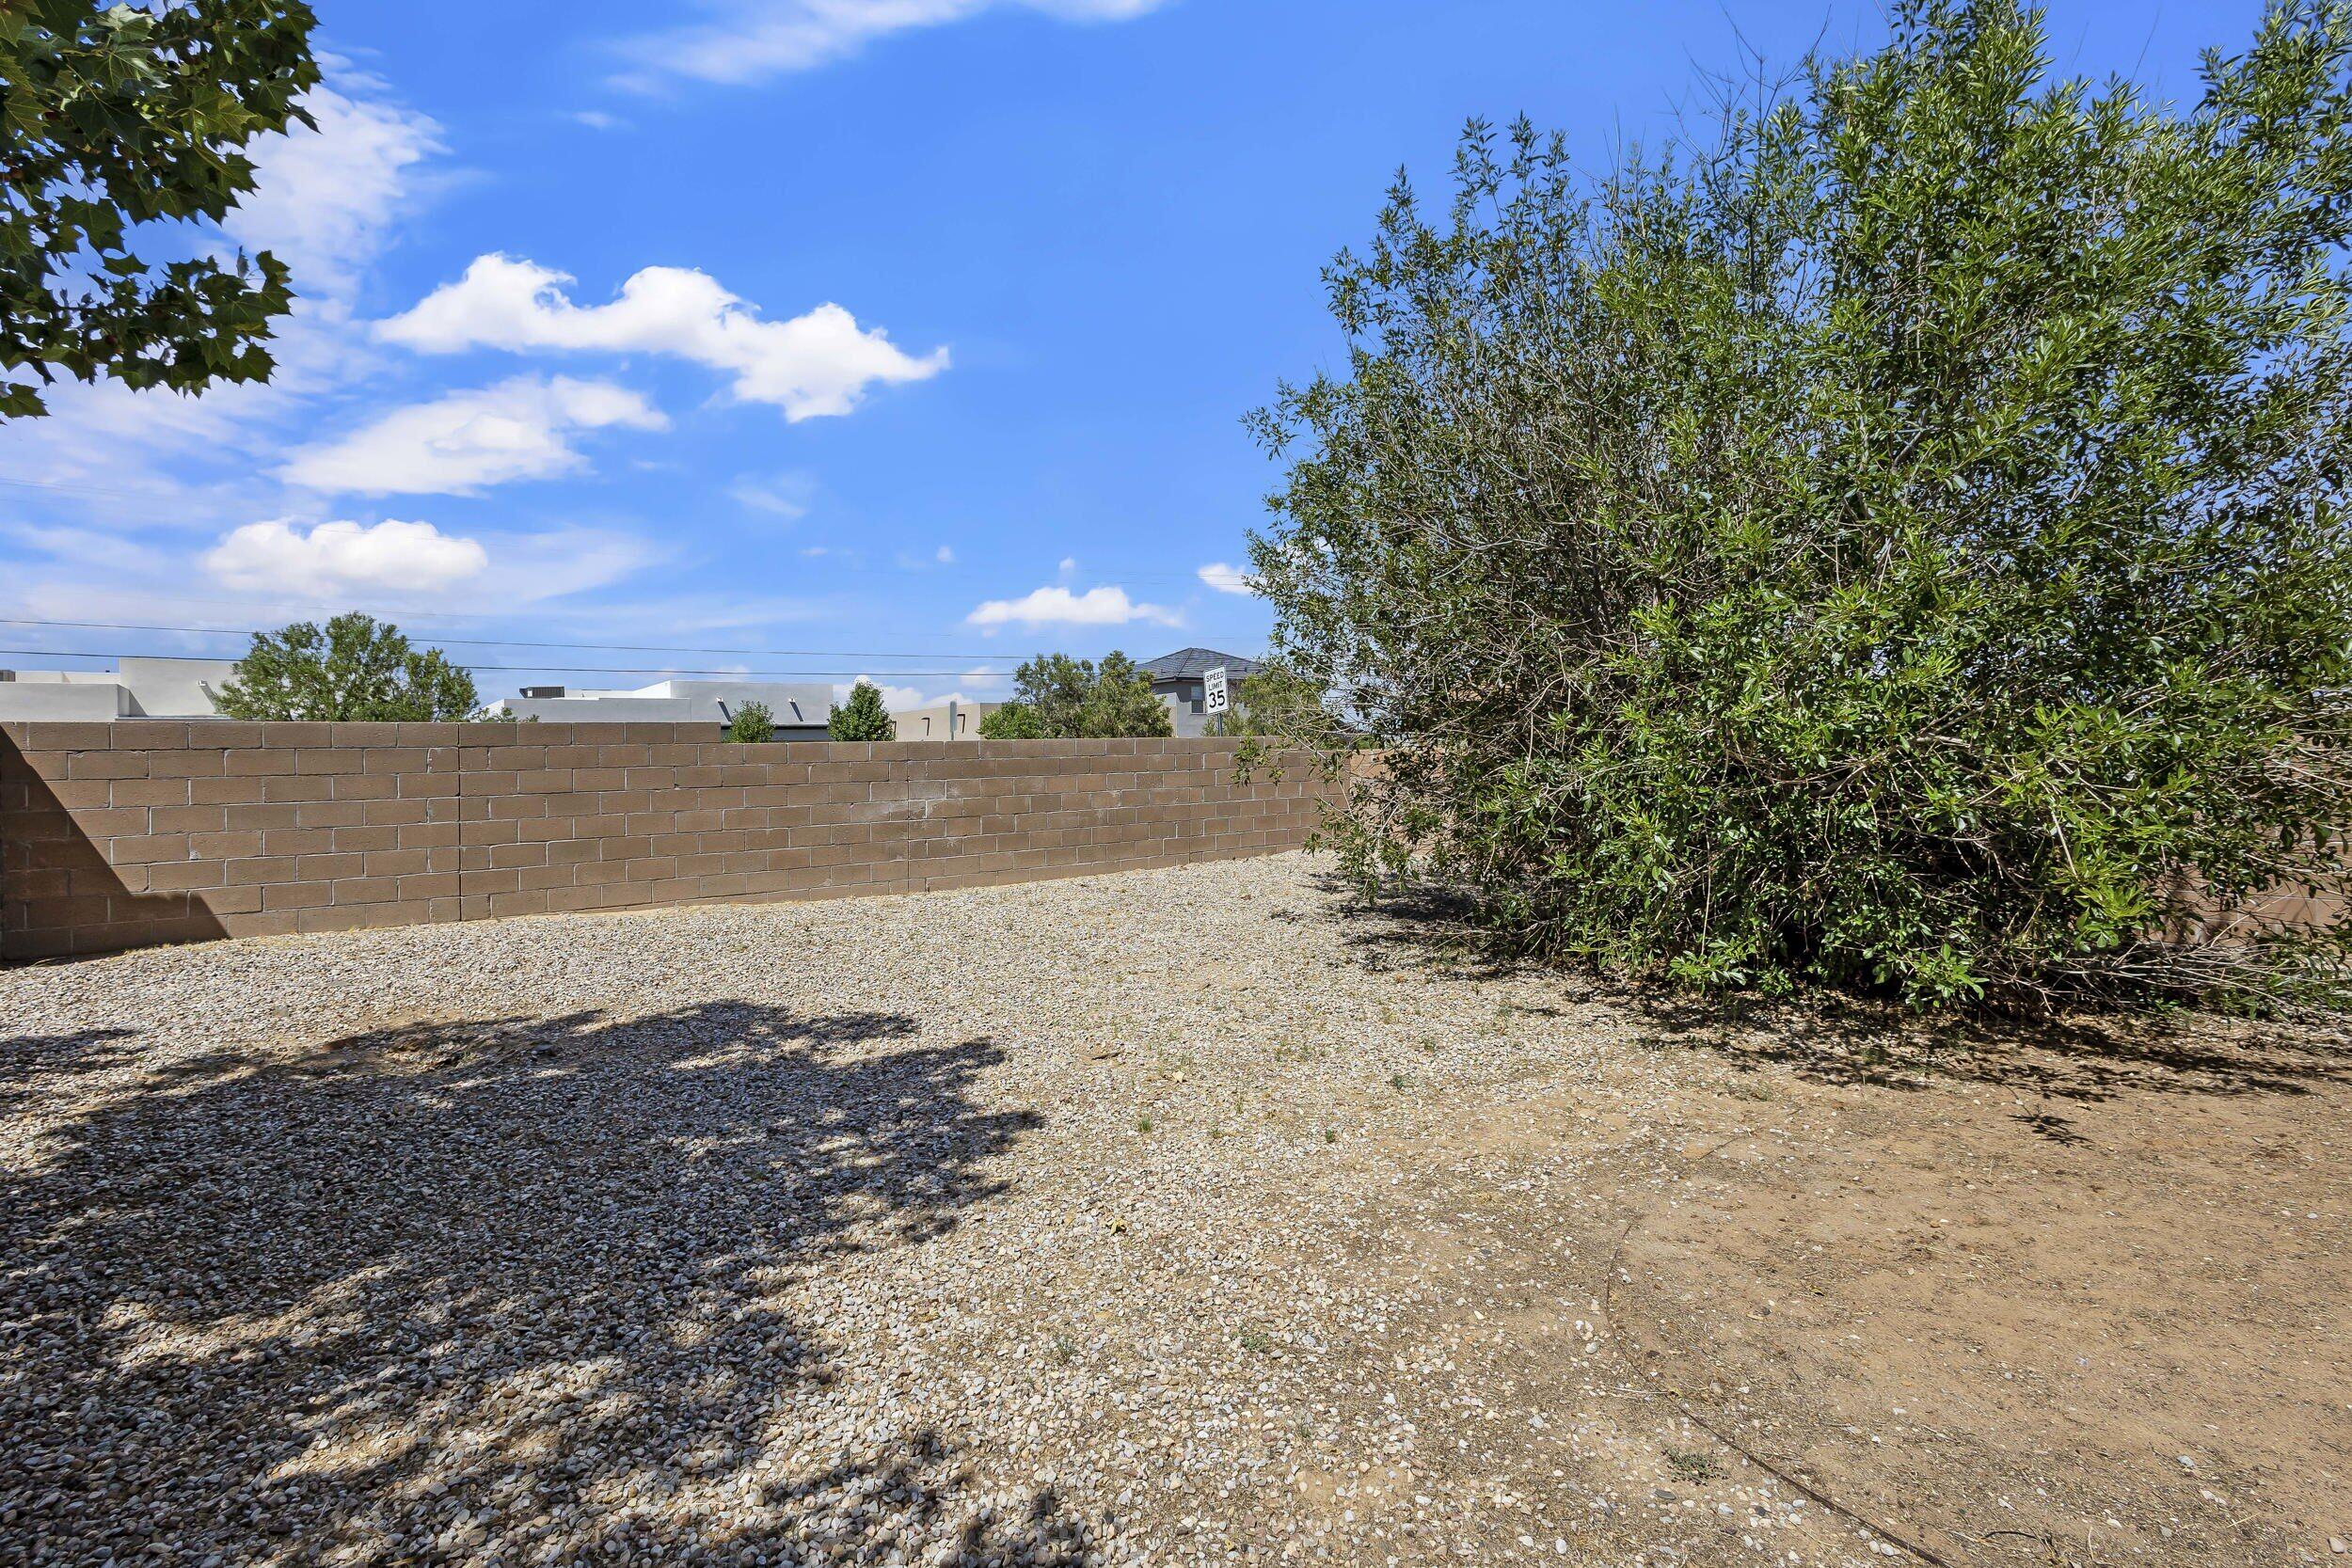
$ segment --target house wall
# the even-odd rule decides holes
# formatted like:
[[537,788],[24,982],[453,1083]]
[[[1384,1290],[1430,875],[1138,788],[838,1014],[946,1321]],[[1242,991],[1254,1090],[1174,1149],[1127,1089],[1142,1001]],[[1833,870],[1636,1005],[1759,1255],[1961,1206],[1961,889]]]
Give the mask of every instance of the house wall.
[[227,684],[236,668],[233,661],[132,657],[120,659],[115,671],[18,670],[0,683],[0,721],[73,721],[128,717],[210,717],[217,711],[210,690]]
[[260,724],[120,720],[104,723],[0,723],[0,958],[24,958],[193,940],[695,902],[905,892],[1038,879],[1272,852],[1299,846],[1319,818],[1310,768],[1236,783],[1232,742],[1210,740],[723,744],[715,726],[655,724]]
[[129,690],[110,675],[102,682],[23,680],[0,681],[0,721],[109,721],[132,711]]
[[769,707],[782,739],[822,739],[833,702],[833,689],[829,684],[715,681],[668,681],[633,691],[570,691],[561,698],[505,697],[492,705],[516,718],[559,722],[723,724],[725,712],[739,711],[747,703],[758,702]]
[[120,680],[130,692],[129,715],[159,717],[211,717],[218,712],[214,694],[233,680],[237,661],[159,657],[126,657],[117,661]]
[[[1180,738],[1212,737],[1216,732],[1217,717],[1205,712],[1205,683],[1199,679],[1180,679],[1155,683],[1154,692],[1168,708],[1172,731]],[[1234,697],[1239,686],[1239,679],[1229,682],[1229,702],[1234,714],[1242,712],[1244,707]]]
[[[944,704],[892,713],[897,738],[902,740],[977,739],[980,721],[1005,705],[993,703],[960,703],[952,705]],[[949,734],[950,717],[954,720],[954,735]]]

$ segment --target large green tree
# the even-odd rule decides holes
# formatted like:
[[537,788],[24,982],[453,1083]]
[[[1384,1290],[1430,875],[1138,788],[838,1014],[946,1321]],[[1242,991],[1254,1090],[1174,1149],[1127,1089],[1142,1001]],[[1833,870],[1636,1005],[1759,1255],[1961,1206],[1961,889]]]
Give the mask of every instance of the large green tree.
[[1379,768],[1355,770],[1343,838],[1366,878],[1411,867],[1474,893],[1493,927],[1521,946],[1708,987],[1833,985],[1932,1003],[2167,995],[2272,1005],[2342,995],[2346,931],[2280,922],[2270,891],[2340,892],[2351,802],[2352,548],[2344,495],[2352,462],[2352,12],[2334,1],[2276,5],[2244,51],[2208,55],[2195,103],[2163,106],[2128,82],[2052,81],[2042,14],[2007,0],[1904,0],[1877,53],[1811,62],[1784,92],[1728,110],[1712,137],[1581,178],[1558,138],[1473,126],[1461,147],[1451,211],[1429,214],[1401,179],[1370,246],[1332,263],[1328,296],[1352,346],[1345,372],[1288,388],[1256,424],[1278,452],[1300,449],[1252,558],[1283,657],[1386,749]]
[[266,252],[226,260],[204,255],[151,262],[131,247],[182,244],[141,226],[223,218],[254,181],[246,149],[253,138],[308,119],[299,98],[320,76],[309,46],[315,17],[301,0],[183,0],[143,7],[89,0],[0,0],[0,419],[43,412],[40,388],[61,373],[89,381],[108,374],[132,387],[197,391],[216,381],[264,380],[273,364],[262,343],[291,303],[285,266]]
[[1170,736],[1172,731],[1166,705],[1153,693],[1150,676],[1122,653],[1113,651],[1097,664],[1057,654],[1026,660],[1016,672],[1014,699],[983,719],[980,733],[987,738],[1092,738]]
[[221,714],[242,720],[455,721],[476,716],[478,692],[471,675],[437,649],[416,649],[396,626],[359,613],[346,613],[320,626],[300,622],[270,634],[255,634],[249,652],[239,661],[230,682],[216,694]]

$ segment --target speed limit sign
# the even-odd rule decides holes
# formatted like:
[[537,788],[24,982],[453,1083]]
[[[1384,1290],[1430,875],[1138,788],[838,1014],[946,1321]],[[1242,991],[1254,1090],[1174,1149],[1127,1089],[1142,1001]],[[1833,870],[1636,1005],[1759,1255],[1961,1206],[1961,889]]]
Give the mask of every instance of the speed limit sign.
[[1204,711],[1210,715],[1222,715],[1228,711],[1229,704],[1227,671],[1225,667],[1219,666],[1204,672]]

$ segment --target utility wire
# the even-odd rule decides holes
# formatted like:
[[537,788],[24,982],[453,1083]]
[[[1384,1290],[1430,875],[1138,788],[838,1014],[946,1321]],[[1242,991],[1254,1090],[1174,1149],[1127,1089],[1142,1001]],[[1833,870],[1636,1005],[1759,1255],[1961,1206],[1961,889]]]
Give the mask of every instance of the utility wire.
[[[965,670],[780,670],[691,669],[668,666],[639,667],[483,664],[465,663],[468,670],[505,673],[554,673],[569,674],[620,674],[721,677],[738,679],[770,679],[850,680],[861,676],[912,677],[969,679],[1004,673]],[[194,656],[144,654],[87,650],[0,648],[0,656],[89,658],[154,658],[191,662],[221,662]]]
[[[722,656],[766,656],[894,659],[917,658],[965,658],[999,662],[1020,662],[1032,656],[1021,653],[988,653],[932,650],[896,652],[863,650],[815,650],[782,648],[745,648],[672,645],[616,644],[437,637],[432,641],[449,645],[586,651],[664,652]],[[0,625],[35,627],[93,629],[245,637],[257,634],[252,628],[173,626],[0,617]]]

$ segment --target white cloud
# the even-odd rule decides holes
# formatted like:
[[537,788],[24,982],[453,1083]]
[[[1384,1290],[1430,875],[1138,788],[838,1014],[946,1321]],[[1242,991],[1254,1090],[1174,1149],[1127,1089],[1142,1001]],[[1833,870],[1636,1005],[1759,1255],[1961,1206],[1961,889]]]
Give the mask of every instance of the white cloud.
[[[287,518],[218,533],[195,551],[152,548],[117,533],[93,531],[81,542],[59,535],[21,541],[41,554],[0,562],[0,613],[49,618],[258,627],[330,615],[357,605],[409,626],[478,622],[510,634],[602,641],[673,636],[680,625],[767,626],[816,613],[809,602],[774,599],[650,599],[634,591],[615,602],[598,603],[579,597],[635,577],[662,559],[659,546],[627,533],[586,527],[453,538],[423,523],[325,523]],[[140,645],[209,657],[236,650],[243,640],[158,634]]]
[[742,506],[794,521],[805,516],[813,504],[817,486],[814,479],[805,474],[787,472],[770,476],[743,475],[731,485],[728,494]]
[[1218,592],[1242,595],[1254,594],[1257,591],[1257,580],[1242,569],[1221,562],[1200,566],[1198,575],[1201,581]]
[[230,239],[251,249],[269,249],[289,264],[298,294],[347,296],[360,269],[377,255],[405,195],[411,167],[442,149],[437,122],[398,103],[367,93],[375,84],[346,71],[332,73],[303,99],[317,128],[295,126],[286,133],[258,137],[251,145],[256,182],[222,225]]
[[328,595],[362,591],[439,591],[481,575],[489,565],[488,554],[478,541],[443,535],[432,523],[387,520],[372,525],[342,520],[317,524],[305,533],[296,523],[281,519],[248,524],[232,531],[203,558],[212,575],[230,588]]
[[943,565],[953,564],[956,559],[951,547],[943,544],[936,550],[934,559],[938,563]]
[[[847,704],[854,687],[860,685],[875,687],[881,693],[885,707],[895,713],[930,705],[934,700],[926,698],[918,689],[893,685],[861,674],[850,683],[835,683],[834,688],[834,701],[840,704]],[[935,701],[949,700],[943,697]]]
[[569,117],[575,122],[591,129],[602,131],[625,129],[628,122],[616,116],[604,111],[592,109],[573,112]]
[[[918,688],[892,685],[869,675],[861,674],[849,684],[836,683],[834,689],[835,702],[847,704],[854,685],[875,686],[882,694],[885,707],[895,714],[953,703],[964,705],[997,703],[1005,700],[1000,696],[972,696],[960,689],[928,695]],[[993,683],[1002,678],[992,672],[972,672],[966,678],[968,684],[982,685]],[[901,732],[900,739],[920,738]]]
[[1076,595],[1062,586],[1041,587],[1020,599],[985,601],[965,618],[968,625],[989,629],[1015,623],[1030,627],[1051,625],[1084,626],[1110,626],[1142,622],[1174,627],[1183,625],[1180,613],[1165,607],[1131,601],[1121,587],[1102,585]]
[[[472,585],[469,604],[501,618],[517,607],[534,605],[596,590],[636,576],[663,559],[664,549],[652,541],[617,530],[568,527],[535,533],[494,536],[490,541],[492,568]],[[719,624],[715,608],[701,619],[651,605],[638,606],[633,596],[629,608],[644,608],[647,627]],[[583,627],[605,639],[620,627],[620,606],[604,605],[578,610]]]
[[1128,21],[1156,8],[1165,0],[723,0],[713,21],[628,40],[624,47],[634,68],[615,78],[617,84],[644,91],[672,79],[739,85],[813,69],[854,54],[870,41],[893,33],[959,22],[993,9],[1027,9],[1075,22]]
[[322,399],[370,374],[378,353],[352,325],[350,296],[414,202],[421,164],[441,150],[437,124],[388,96],[380,83],[329,59],[325,81],[305,97],[319,126],[255,138],[256,183],[205,246],[224,255],[231,245],[274,250],[292,271],[296,300],[266,346],[277,365],[268,382],[217,383],[200,396],[130,388],[115,380],[61,383],[51,390],[49,417],[0,423],[0,472],[66,491],[82,510],[148,526],[158,518],[213,528],[277,507],[274,487],[257,483],[256,451],[282,451],[286,425]]
[[135,577],[164,574],[178,562],[167,553],[123,533],[107,529],[0,521],[0,537],[58,562],[103,573]]
[[578,306],[562,291],[572,277],[524,260],[491,253],[478,258],[458,281],[441,286],[407,312],[377,325],[380,338],[423,353],[453,353],[474,348],[659,354],[678,357],[733,375],[732,392],[740,400],[781,406],[789,420],[850,413],[872,384],[921,381],[947,368],[945,347],[917,359],[898,349],[881,329],[862,329],[849,310],[829,302],[787,321],[769,321],[702,271],[650,266],[631,276],[611,304]]
[[575,432],[617,426],[642,430],[664,429],[668,421],[637,393],[609,382],[525,376],[394,410],[337,441],[296,451],[278,472],[292,483],[329,493],[470,495],[490,484],[562,475],[586,465],[569,439]]

